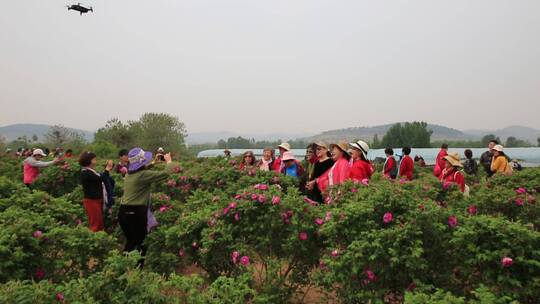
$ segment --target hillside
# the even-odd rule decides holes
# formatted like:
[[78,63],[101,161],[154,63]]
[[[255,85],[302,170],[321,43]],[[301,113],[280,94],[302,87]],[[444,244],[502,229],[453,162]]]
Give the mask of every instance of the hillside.
[[[43,140],[45,135],[51,126],[44,124],[15,124],[11,125],[0,127],[0,136],[4,137],[9,141],[17,139],[19,137],[25,136],[31,139],[33,135],[38,136],[38,141]],[[83,130],[78,129],[70,128],[72,130],[79,133],[83,134],[84,138],[89,141],[93,140],[94,136],[94,132]]]
[[[327,141],[331,141],[363,139],[371,141],[376,134],[377,134],[380,140],[393,124],[385,124],[387,125],[382,125],[370,127],[355,127],[344,129],[326,131],[320,134],[307,138],[308,141],[315,141],[320,140]],[[461,140],[476,139],[480,137],[468,134],[459,130],[429,123],[428,128],[433,131],[431,139],[434,140]]]
[[483,130],[466,130],[467,133],[472,134],[476,136],[481,137],[488,134],[494,134],[504,141],[510,136],[512,136],[528,141],[533,144],[537,144],[537,140],[540,136],[540,130],[528,127],[520,126],[511,126],[493,131]]

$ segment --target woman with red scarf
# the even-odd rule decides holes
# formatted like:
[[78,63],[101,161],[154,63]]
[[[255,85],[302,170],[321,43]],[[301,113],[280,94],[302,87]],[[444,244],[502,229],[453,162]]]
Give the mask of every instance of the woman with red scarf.
[[367,154],[369,150],[369,145],[365,142],[360,140],[355,143],[351,143],[348,145],[352,148],[351,153],[352,158],[351,161],[350,178],[355,182],[359,183],[370,179],[373,173],[374,169],[372,165],[367,158]]
[[460,170],[463,166],[460,161],[460,156],[456,153],[451,153],[446,156],[444,156],[445,166],[441,173],[439,178],[445,189],[452,184],[456,184],[459,188],[461,192],[465,192],[465,179],[463,174]]

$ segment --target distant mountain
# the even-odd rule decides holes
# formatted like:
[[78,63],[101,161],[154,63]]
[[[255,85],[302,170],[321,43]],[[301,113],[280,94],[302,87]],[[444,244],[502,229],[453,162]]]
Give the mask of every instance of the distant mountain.
[[[393,124],[385,124],[387,125],[382,125],[370,127],[355,127],[344,129],[326,131],[320,134],[305,139],[308,141],[315,141],[319,140],[328,141],[338,141],[345,140],[347,141],[359,139],[363,139],[371,141],[375,135],[378,135],[380,141]],[[428,129],[433,131],[431,138],[433,140],[468,140],[477,138],[477,136],[465,133],[459,130],[434,124],[428,124]]]
[[[48,131],[51,125],[41,124],[14,124],[12,125],[0,127],[0,136],[4,137],[9,141],[17,139],[19,137],[25,136],[30,139],[35,135],[38,136],[38,141],[44,140],[44,136]],[[94,132],[79,129],[69,128],[71,130],[82,134],[86,140],[91,141],[94,137]]]
[[186,143],[191,144],[215,143],[222,139],[226,140],[231,137],[238,137],[238,136],[249,139],[253,138],[259,141],[266,140],[270,141],[281,140],[291,140],[299,138],[303,138],[311,135],[312,134],[300,133],[279,133],[257,134],[244,134],[224,131],[222,132],[208,132],[190,133],[186,139]]
[[478,137],[482,137],[489,134],[493,134],[499,137],[502,141],[506,141],[509,136],[513,136],[519,139],[522,139],[528,141],[533,144],[537,144],[537,140],[540,136],[540,130],[528,127],[522,126],[510,126],[505,128],[496,130],[466,130],[467,133],[472,134]]

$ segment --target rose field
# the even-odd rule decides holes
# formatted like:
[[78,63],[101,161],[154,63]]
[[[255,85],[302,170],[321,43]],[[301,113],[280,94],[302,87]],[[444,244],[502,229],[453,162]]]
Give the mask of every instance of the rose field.
[[331,190],[328,204],[318,205],[300,194],[297,180],[267,172],[239,171],[233,161],[222,158],[181,160],[175,167],[168,181],[156,186],[152,201],[152,208],[159,224],[146,238],[147,252],[143,269],[137,268],[138,252],[122,254],[124,239],[115,218],[122,192],[122,176],[114,175],[117,185],[117,202],[106,220],[106,232],[92,233],[88,228],[82,202],[82,190],[79,184],[79,167],[74,161],[44,169],[32,191],[22,185],[21,160],[2,158],[0,162],[0,303],[369,303],[540,303],[540,207],[537,202],[540,185],[540,168],[528,168],[509,176],[467,178],[471,188],[470,197],[465,197],[453,186],[442,186],[428,168],[415,169],[417,177],[414,182],[389,181],[378,173],[367,183],[342,185]]

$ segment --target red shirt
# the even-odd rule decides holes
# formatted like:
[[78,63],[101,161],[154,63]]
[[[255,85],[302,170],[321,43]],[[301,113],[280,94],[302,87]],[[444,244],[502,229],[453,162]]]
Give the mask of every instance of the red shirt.
[[441,174],[440,179],[440,180],[443,184],[445,186],[449,184],[457,184],[462,192],[464,192],[465,188],[465,180],[464,176],[462,172],[458,171],[454,168],[449,168],[451,169],[444,169]]
[[277,158],[273,162],[271,170],[277,172],[281,172],[281,167],[282,161],[281,156]]
[[383,171],[383,175],[387,177],[389,177],[391,172],[394,168],[396,166],[396,162],[394,157],[393,156],[389,156],[384,166]]
[[436,161],[434,169],[434,175],[439,178],[446,164],[446,160],[443,158],[448,155],[447,151],[442,149],[441,149],[436,158]]
[[414,166],[414,162],[412,158],[408,155],[405,155],[401,161],[400,163],[399,172],[399,176],[402,177],[406,177],[406,179],[411,180],[413,179]]
[[370,179],[373,173],[373,167],[370,162],[363,160],[358,160],[354,161],[350,169],[350,179],[351,179],[356,182],[360,182],[365,179]]

